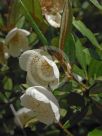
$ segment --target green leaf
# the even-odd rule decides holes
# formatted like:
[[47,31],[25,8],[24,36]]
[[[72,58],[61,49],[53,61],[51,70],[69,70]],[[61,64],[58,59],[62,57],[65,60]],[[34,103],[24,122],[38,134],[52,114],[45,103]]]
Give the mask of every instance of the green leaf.
[[56,129],[55,130],[49,131],[47,131],[45,136],[59,136],[60,131]]
[[[46,32],[48,26],[46,22],[45,22],[43,17],[41,8],[40,3],[40,1],[38,0],[34,1],[36,0],[28,0],[30,1],[26,0],[22,0],[23,3],[32,17],[39,27],[43,32]],[[24,12],[27,19],[28,18],[29,19],[27,15],[26,16],[26,12]]]
[[79,39],[78,38],[75,44],[76,50],[76,56],[78,61],[86,74],[87,72],[87,67],[89,64],[91,60],[91,57],[89,52],[88,49],[84,48],[81,43]]
[[96,7],[100,10],[102,10],[102,5],[100,5],[100,3],[96,0],[90,0],[90,3],[91,1],[94,5]]
[[29,12],[29,11],[22,1],[23,0],[20,0],[20,2],[29,20],[32,26],[32,27],[35,31],[39,38],[43,44],[44,45],[48,45],[48,42],[46,38],[42,32],[39,28],[35,21]]
[[95,79],[102,76],[102,61],[97,61],[99,60],[92,59],[89,66],[88,73],[89,77],[93,78],[94,79]]
[[102,136],[102,129],[97,128],[93,130],[94,131],[89,132],[88,136]]
[[67,110],[66,109],[62,109],[61,107],[60,111],[60,115],[63,117],[65,117],[67,113]]
[[38,0],[34,1],[36,0],[28,0],[30,1],[26,0],[22,0],[23,3],[26,7],[28,11],[28,13],[29,11],[33,18],[35,16],[41,20],[43,20],[42,12],[41,9],[40,5],[40,1]]
[[67,36],[67,40],[66,38],[65,44],[64,51],[68,57],[68,58],[71,63],[75,63],[75,40],[72,34],[68,35]]
[[16,25],[18,28],[22,28],[24,24],[25,18],[23,15],[18,21],[16,24]]
[[102,81],[96,81],[96,82],[89,90],[91,94],[98,94],[102,93]]
[[64,6],[62,17],[61,24],[60,33],[59,44],[59,48],[63,50],[64,48],[65,42],[67,35],[69,35],[71,30],[72,22],[72,9],[70,0],[66,0]]
[[72,67],[74,73],[75,73],[82,77],[85,77],[85,75],[84,71],[77,66],[78,65],[73,65],[73,69]]
[[8,24],[12,27],[10,28],[14,27],[15,27],[15,26],[19,21],[22,17],[23,13],[22,15],[22,11],[21,6],[19,1],[16,0],[11,3],[11,8],[10,8],[8,21],[9,23]]
[[51,41],[51,45],[57,47],[58,47],[59,41],[59,37],[54,37]]
[[98,99],[92,98],[92,111],[94,116],[101,125],[102,123],[102,96],[101,99],[96,98]]
[[5,77],[3,81],[4,85],[4,89],[7,90],[12,90],[13,86],[13,83],[11,78],[7,77]]
[[69,128],[70,127],[70,123],[68,119],[64,124],[63,127],[65,129]]
[[37,37],[36,33],[31,33],[29,37],[29,44],[33,46],[35,45],[37,40],[38,40]]
[[75,20],[75,17],[73,20],[73,24],[76,29],[84,36],[88,38],[88,39],[92,44],[93,45],[99,49],[102,50],[102,49],[99,44],[95,36],[91,30],[81,21],[79,20]]
[[0,16],[0,29],[4,24],[3,19],[1,15]]

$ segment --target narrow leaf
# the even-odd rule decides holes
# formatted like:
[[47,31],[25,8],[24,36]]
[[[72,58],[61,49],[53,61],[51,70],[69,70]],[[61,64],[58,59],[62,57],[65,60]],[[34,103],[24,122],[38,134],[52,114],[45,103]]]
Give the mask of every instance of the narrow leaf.
[[73,20],[73,24],[74,26],[82,35],[87,37],[92,44],[93,45],[99,49],[102,50],[102,49],[99,44],[96,38],[92,32],[83,22],[79,20],[75,20],[75,17]]
[[32,26],[39,38],[43,44],[44,45],[48,45],[47,39],[45,37],[39,28],[34,20],[30,14],[22,1],[23,0],[20,0],[20,2],[23,8],[27,15],[29,20],[32,25]]
[[63,50],[64,48],[65,41],[67,36],[70,32],[71,31],[72,17],[72,9],[70,0],[66,0],[65,3],[62,17],[61,24],[60,36],[59,43],[59,48]]
[[76,48],[76,56],[78,61],[86,74],[87,70],[87,67],[89,64],[91,60],[90,53],[89,54],[88,49],[84,48],[82,45],[81,41],[78,39],[75,44]]
[[102,10],[102,5],[100,5],[100,3],[96,0],[90,0],[90,3],[91,1],[94,5],[96,7],[100,10]]
[[89,132],[88,136],[102,136],[102,129],[97,129],[99,128],[92,130],[94,131]]

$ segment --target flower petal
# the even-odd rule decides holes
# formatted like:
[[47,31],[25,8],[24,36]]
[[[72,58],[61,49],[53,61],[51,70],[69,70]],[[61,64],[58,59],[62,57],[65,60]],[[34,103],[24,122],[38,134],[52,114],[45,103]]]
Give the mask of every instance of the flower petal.
[[[58,122],[60,117],[59,110],[59,105],[57,100],[53,94],[45,88],[40,86],[34,86],[36,87],[31,87],[26,90],[25,94],[22,95],[20,99],[21,99],[21,104],[26,107],[36,112],[37,114],[37,119],[42,122],[46,124],[50,124],[54,122]],[[49,116],[50,115],[52,116]]]
[[5,39],[5,43],[7,44],[10,55],[14,57],[18,57],[22,51],[28,50],[29,48],[28,44],[29,44],[27,37],[27,35],[31,34],[27,31],[23,29],[22,29],[15,28],[11,30],[8,34]]
[[60,26],[61,20],[61,15],[58,13],[54,14],[45,14],[45,17],[49,24],[54,27],[57,28],[61,27]]
[[12,29],[7,35],[5,39],[5,43],[8,44],[9,41],[16,35],[17,31],[17,27],[16,27]]
[[14,57],[18,57],[20,54],[20,50],[18,46],[16,46],[10,45],[8,51],[9,54]]
[[29,51],[25,51],[24,54],[23,52],[19,58],[19,64],[21,68],[21,69],[26,71],[27,69],[27,65],[29,58],[32,54],[35,54],[35,51],[33,50],[27,50]]
[[[19,109],[16,113],[17,118],[19,118],[19,119],[23,126],[25,126],[28,122],[34,118],[36,118],[36,113],[33,111],[24,107],[24,108]],[[15,122],[19,127],[19,123],[17,119],[15,118]]]
[[57,88],[59,81],[59,71],[56,64],[51,60],[49,59],[45,56],[37,56],[34,60],[34,56],[32,56],[34,55],[30,56],[29,61],[27,64],[27,78],[30,84],[35,85],[40,85],[46,87],[48,87],[49,84],[52,89],[53,89]]
[[39,60],[37,67],[37,72],[40,79],[49,83],[46,83],[52,88],[50,89],[54,89],[53,90],[58,87],[59,81],[59,71],[57,66],[54,61],[53,61],[49,59],[45,56],[41,56],[43,57]]
[[30,32],[24,29],[17,29],[17,31],[26,37],[26,36],[30,35]]

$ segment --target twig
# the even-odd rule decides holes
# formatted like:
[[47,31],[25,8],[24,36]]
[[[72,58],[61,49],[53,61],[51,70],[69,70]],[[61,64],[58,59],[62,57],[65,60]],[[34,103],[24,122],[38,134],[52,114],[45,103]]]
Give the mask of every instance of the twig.
[[58,124],[63,131],[68,135],[66,136],[74,136],[72,133],[65,128],[63,126],[60,121]]

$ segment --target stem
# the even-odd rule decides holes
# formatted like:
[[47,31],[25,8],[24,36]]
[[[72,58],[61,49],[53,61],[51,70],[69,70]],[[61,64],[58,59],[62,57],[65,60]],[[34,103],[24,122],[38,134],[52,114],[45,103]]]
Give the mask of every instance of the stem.
[[[50,54],[53,56],[60,62],[60,64],[62,67],[68,79],[68,80],[75,80],[81,87],[84,88],[85,90],[88,90],[88,87],[86,85],[81,82],[79,82],[74,76],[72,72],[71,68],[68,68],[67,64],[68,62],[65,61],[62,54],[60,50],[59,51],[55,51],[49,48],[49,49],[46,50],[49,52],[49,54]],[[71,67],[71,66],[70,67]]]
[[20,0],[20,2],[23,8],[27,15],[29,20],[32,24],[33,29],[34,29],[42,43],[44,44],[42,45],[48,45],[48,42],[46,38],[41,31],[37,25],[33,18],[30,14],[22,1],[23,0]]
[[88,90],[88,87],[86,85],[81,82],[80,82],[71,74],[73,80],[74,80],[82,87],[86,90]]
[[63,131],[68,135],[66,136],[74,136],[72,133],[65,128],[63,126],[60,121],[58,124]]

